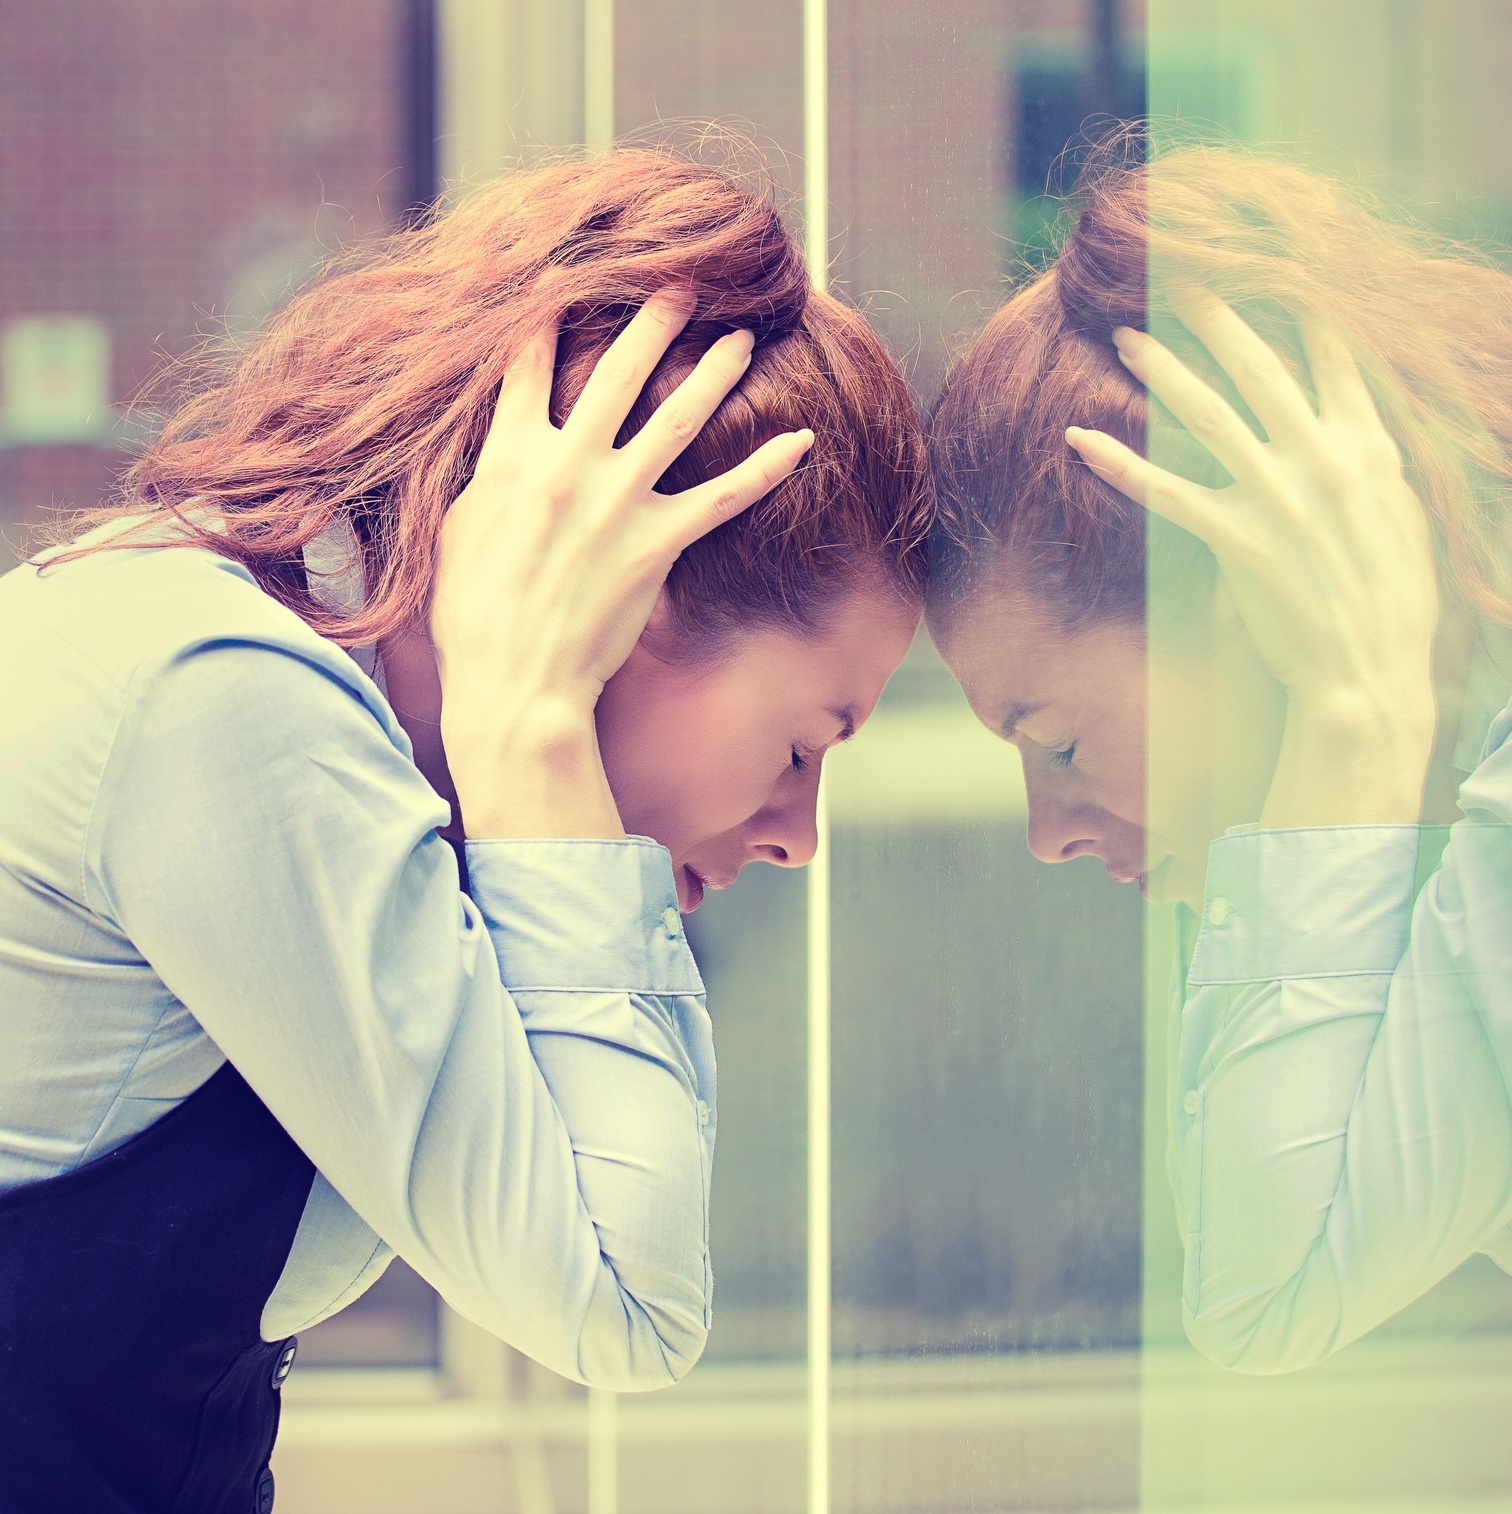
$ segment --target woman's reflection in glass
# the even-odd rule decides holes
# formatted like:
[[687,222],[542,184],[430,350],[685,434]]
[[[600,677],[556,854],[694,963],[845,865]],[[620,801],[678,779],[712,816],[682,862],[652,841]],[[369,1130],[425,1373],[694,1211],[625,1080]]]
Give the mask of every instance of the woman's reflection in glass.
[[978,715],[1023,753],[1032,851],[1045,862],[1092,855],[1155,902],[1178,901],[1181,947],[1171,1035],[1168,1165],[1185,1245],[1183,1304],[1188,1336],[1209,1357],[1247,1372],[1281,1372],[1311,1363],[1372,1329],[1481,1250],[1512,1270],[1512,646],[1505,511],[1512,466],[1512,279],[1485,259],[1387,219],[1346,189],[1292,165],[1227,149],[1187,147],[1146,164],[1105,160],[1086,176],[1076,226],[1056,260],[999,311],[951,375],[933,420],[941,510],[929,626]]

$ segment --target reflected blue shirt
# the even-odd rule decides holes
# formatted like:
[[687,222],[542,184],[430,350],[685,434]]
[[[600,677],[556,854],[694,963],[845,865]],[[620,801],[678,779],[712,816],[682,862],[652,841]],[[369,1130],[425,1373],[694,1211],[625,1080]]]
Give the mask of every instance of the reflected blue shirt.
[[1172,997],[1168,1166],[1185,1244],[1183,1309],[1188,1336],[1203,1353],[1238,1370],[1270,1374],[1309,1365],[1362,1335],[1417,1298],[1478,1251],[1512,1271],[1512,713],[1512,635],[1488,625],[1477,650],[1456,757],[1463,820],[1448,828],[1393,826],[1237,831],[1211,847],[1203,915],[1182,911],[1191,969]]
[[437,831],[449,812],[413,764],[410,745],[378,685],[347,655],[261,591],[244,568],[201,548],[174,547],[105,552],[42,572],[23,566],[0,580],[0,1189],[66,1172],[112,1149],[188,1096],[228,1057],[319,1169],[289,1260],[262,1317],[272,1340],[331,1315],[363,1292],[397,1251],[461,1313],[565,1376],[618,1390],[652,1388],[679,1378],[701,1354],[711,1316],[706,1214],[714,1135],[715,1065],[702,984],[680,925],[669,855],[650,840],[469,842],[470,896],[460,891],[456,858]]

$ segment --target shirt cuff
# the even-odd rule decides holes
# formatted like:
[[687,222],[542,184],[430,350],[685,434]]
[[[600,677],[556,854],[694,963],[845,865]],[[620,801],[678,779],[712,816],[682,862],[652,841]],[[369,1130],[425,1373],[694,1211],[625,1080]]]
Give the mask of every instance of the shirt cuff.
[[539,839],[468,841],[466,853],[471,893],[493,940],[504,985],[513,992],[536,990],[608,991],[653,994],[703,994],[704,988],[682,928],[669,854],[661,845],[642,837],[619,840]]
[[1362,975],[1394,971],[1407,946],[1416,883],[1420,829],[1411,825],[1307,828],[1229,834],[1211,843],[1203,914],[1188,984],[1259,982],[1285,978]]

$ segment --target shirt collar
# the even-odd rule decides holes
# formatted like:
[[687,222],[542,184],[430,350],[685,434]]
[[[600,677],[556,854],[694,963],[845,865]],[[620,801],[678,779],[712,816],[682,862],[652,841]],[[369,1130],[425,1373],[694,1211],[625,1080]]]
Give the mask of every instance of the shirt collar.
[[[362,608],[366,595],[363,556],[354,530],[346,515],[335,516],[321,533],[304,546],[303,554],[310,596],[321,608],[342,614],[353,614]],[[346,649],[364,672],[383,687],[382,670],[376,642]]]

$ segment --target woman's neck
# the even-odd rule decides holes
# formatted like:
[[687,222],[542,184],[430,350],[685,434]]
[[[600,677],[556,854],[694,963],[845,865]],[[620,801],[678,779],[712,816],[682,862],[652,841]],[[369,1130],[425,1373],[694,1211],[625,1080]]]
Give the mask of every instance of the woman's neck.
[[1462,774],[1453,765],[1464,713],[1472,660],[1479,633],[1479,620],[1467,607],[1457,602],[1444,604],[1434,650],[1433,672],[1438,712],[1435,740],[1424,788],[1422,819],[1425,824],[1451,824],[1462,818],[1457,795]]
[[448,837],[462,834],[455,789],[448,768],[441,736],[441,685],[430,638],[421,628],[413,627],[384,638],[380,649],[388,700],[412,745],[416,767],[451,808],[451,820],[441,833]]

